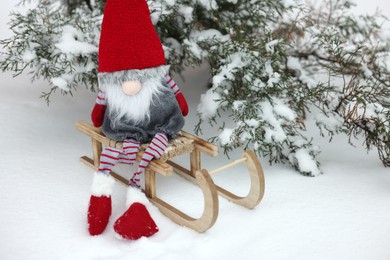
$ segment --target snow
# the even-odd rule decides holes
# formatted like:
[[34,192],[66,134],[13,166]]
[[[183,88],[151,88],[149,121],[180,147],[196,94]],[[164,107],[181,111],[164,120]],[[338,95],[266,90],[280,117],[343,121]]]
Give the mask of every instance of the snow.
[[367,64],[361,64],[361,68],[366,78],[368,78],[372,76],[373,75],[372,71],[368,68]]
[[63,31],[58,43],[55,46],[62,52],[68,54],[72,54],[77,55],[86,54],[90,53],[97,52],[97,47],[91,44],[82,41],[84,38],[83,33],[77,29],[69,25],[65,26],[64,27],[64,31]]
[[176,53],[180,53],[182,52],[182,48],[180,43],[175,39],[171,37],[165,39],[164,44],[169,46],[170,49],[173,49]]
[[213,29],[203,30],[205,31],[194,30],[192,31],[189,37],[189,39],[184,39],[183,41],[183,45],[187,47],[193,54],[196,57],[201,60],[205,57],[207,56],[208,52],[204,50],[202,50],[198,44],[198,42],[201,42],[209,39],[213,39],[221,41],[226,41],[230,39],[229,35],[222,35],[222,33],[217,30]]
[[275,113],[281,116],[286,118],[286,119],[291,121],[295,119],[296,117],[296,115],[293,110],[286,105],[281,99],[277,99],[275,98],[273,99],[274,105],[274,109]]
[[380,56],[379,55],[378,53],[377,58],[377,65],[381,66],[387,69],[388,72],[390,72],[390,55],[388,54],[384,54]]
[[[2,119],[2,132],[0,139],[3,151],[0,161],[0,183],[1,187],[0,204],[0,259],[130,259],[202,259],[313,259],[389,259],[390,255],[388,248],[390,221],[390,177],[388,169],[383,168],[375,152],[367,154],[364,149],[351,147],[341,138],[329,144],[323,139],[322,167],[324,174],[314,178],[302,177],[288,166],[280,165],[269,166],[261,157],[266,179],[266,190],[264,199],[255,210],[247,210],[220,198],[220,214],[215,226],[202,235],[187,228],[176,225],[154,208],[151,212],[161,230],[154,237],[133,242],[117,239],[112,229],[113,222],[125,211],[126,187],[117,183],[113,196],[113,214],[108,228],[101,236],[89,237],[86,227],[86,213],[94,171],[78,161],[79,156],[91,153],[90,139],[74,129],[75,122],[80,119],[88,120],[95,98],[95,94],[80,90],[74,98],[55,96],[50,108],[38,96],[46,87],[44,82],[37,82],[31,85],[26,77],[13,79],[9,74],[2,74],[3,90],[6,95],[0,105],[0,115]],[[199,189],[176,176],[165,178],[158,176],[158,195],[189,214],[200,215],[203,201]],[[245,167],[238,166],[213,177],[215,182],[242,195],[248,190],[249,181]],[[194,74],[182,88],[183,93],[188,97],[191,111],[185,129],[191,131],[195,121],[196,105],[203,86],[193,84],[200,74]],[[203,167],[210,170],[217,168],[229,161],[223,155],[216,158],[203,157]],[[127,167],[118,168],[124,176],[129,175]],[[239,158],[240,151],[231,158]]]
[[294,57],[288,57],[287,63],[287,67],[292,70],[300,71],[302,70],[302,66],[298,58]]
[[165,1],[168,5],[173,6],[176,4],[176,0],[165,0]]
[[260,116],[262,119],[270,124],[269,127],[264,127],[265,133],[264,137],[266,137],[264,141],[270,143],[274,140],[277,142],[283,142],[287,137],[282,127],[282,124],[284,120],[277,118],[276,114],[275,113],[274,108],[269,101],[263,101],[265,102],[261,102],[260,108],[261,106]]
[[302,149],[298,149],[293,156],[297,161],[298,166],[300,171],[302,172],[306,172],[310,173],[314,176],[316,176],[320,174],[320,170],[319,170],[315,161],[306,149],[300,148]]
[[[87,233],[86,214],[93,175],[93,170],[82,164],[78,158],[91,152],[90,138],[76,131],[74,125],[79,119],[88,120],[97,95],[81,89],[74,93],[74,97],[55,95],[49,108],[39,97],[42,91],[47,91],[49,83],[38,81],[31,83],[27,74],[13,79],[9,73],[1,74],[3,100],[0,104],[1,129],[0,142],[2,149],[0,160],[0,256],[1,260],[26,259],[50,260],[55,259],[190,259],[301,259],[334,259],[351,260],[368,259],[385,260],[390,259],[389,241],[390,237],[390,177],[389,170],[383,167],[375,151],[367,153],[360,144],[355,147],[348,145],[345,136],[336,136],[331,144],[319,137],[317,129],[310,129],[313,118],[308,119],[308,131],[323,148],[319,157],[323,174],[313,178],[302,177],[287,165],[268,165],[266,159],[260,158],[264,169],[266,184],[265,198],[256,209],[247,210],[220,198],[219,218],[213,228],[201,234],[175,224],[153,207],[151,212],[160,230],[155,236],[132,242],[117,239],[112,228],[114,221],[124,212],[127,188],[122,185],[116,184],[113,196],[113,214],[107,230],[101,236],[91,237]],[[200,216],[203,200],[199,188],[176,176],[168,177],[158,176],[158,194],[165,200],[191,215]],[[207,83],[206,71],[202,68],[196,71],[191,70],[185,73],[187,80],[184,84],[178,76],[177,81],[182,86],[181,90],[188,99],[190,110],[185,129],[191,133],[196,120],[196,107]],[[213,176],[216,183],[242,196],[249,190],[249,179],[246,169],[241,165]],[[216,158],[203,157],[203,167],[211,171],[231,161],[222,155]],[[7,1],[1,10],[0,39],[7,35],[4,17],[14,3]],[[127,167],[119,167],[118,171],[128,177],[130,171]],[[205,127],[205,139],[217,130]],[[241,150],[231,154],[232,159],[239,158]],[[302,167],[306,167],[309,160],[302,160]],[[384,11],[390,4],[381,2]],[[374,6],[379,1],[372,1],[366,5]],[[298,158],[307,158],[307,154],[298,154]],[[213,111],[214,105],[211,101],[209,112]]]
[[294,0],[284,0],[282,1],[285,7],[289,7],[294,5],[298,2]]
[[221,145],[225,145],[230,143],[232,141],[231,138],[231,137],[233,133],[234,129],[226,128],[220,133],[219,138]]
[[183,41],[183,45],[186,46],[187,46],[191,53],[199,59],[202,59],[203,55],[203,51],[195,41],[186,39],[184,40]]
[[52,84],[55,86],[56,86],[65,91],[69,91],[68,82],[65,78],[61,77],[55,77],[51,79]]
[[150,12],[151,10],[151,16],[152,22],[155,26],[157,24],[161,16],[168,15],[169,15],[172,13],[172,9],[168,9],[163,7],[163,4],[166,4],[171,6],[175,5],[176,0],[167,0],[163,3],[160,1],[154,1],[148,0],[147,2],[149,6]]
[[216,0],[197,0],[197,2],[198,2],[208,10],[213,10],[217,9],[218,6]]
[[255,128],[257,128],[259,125],[259,121],[255,119],[248,119],[250,120],[246,120],[245,123],[249,126]]
[[237,100],[233,102],[233,106],[232,109],[235,110],[241,110],[242,106],[246,103],[246,100]]
[[25,51],[22,57],[23,61],[23,62],[28,63],[35,59],[36,57],[36,53],[32,50],[29,50]]
[[193,30],[191,33],[190,37],[195,40],[198,41],[202,41],[210,39],[217,39],[223,41],[229,40],[231,36],[227,35],[221,35],[223,34],[219,31],[215,29],[208,29],[206,30],[201,31],[197,30]]
[[325,126],[329,131],[335,131],[340,127],[342,126],[343,122],[343,120],[336,114],[335,114],[331,116],[327,116],[322,113],[318,113],[315,118],[317,123],[317,124]]
[[185,18],[184,22],[187,23],[191,23],[193,19],[192,12],[193,14],[193,8],[191,7],[182,5],[182,6],[179,7],[179,10],[178,10],[181,15]]
[[278,44],[279,44],[281,40],[272,40],[272,41],[266,44],[266,48],[267,52],[271,52],[270,53],[274,52],[274,47]]
[[[183,45],[187,47],[194,56],[201,60],[205,58],[208,54],[208,52],[202,49],[198,44],[198,42],[201,42],[206,40],[213,39],[221,41],[226,41],[230,39],[229,35],[222,35],[222,33],[217,30],[213,29],[203,30],[205,31],[194,30],[192,31],[189,37],[189,39],[184,39],[183,41]],[[192,21],[187,21],[190,22]]]
[[230,58],[230,63],[217,74],[213,77],[213,85],[216,86],[220,85],[225,79],[234,79],[234,72],[235,72],[240,68],[244,67],[247,63],[248,62],[243,60],[245,54],[240,52],[235,52],[237,53],[232,54]]
[[217,101],[221,98],[220,94],[215,92],[211,89],[206,92],[206,93],[201,95],[200,99],[200,103],[197,109],[198,113],[200,113],[202,119],[205,120],[214,116],[216,113],[219,106],[219,101]]
[[267,73],[269,78],[267,82],[268,85],[272,86],[273,84],[277,84],[280,80],[280,74],[276,72],[274,72],[271,64],[268,60],[265,64],[265,68],[264,69],[266,73]]
[[317,85],[321,83],[321,81],[313,79],[313,78],[309,76],[307,71],[304,69],[300,63],[299,59],[294,57],[289,57],[287,61],[287,67],[292,70],[296,70],[294,71],[298,72],[298,76],[301,81],[305,83],[310,87],[313,88],[317,86]]

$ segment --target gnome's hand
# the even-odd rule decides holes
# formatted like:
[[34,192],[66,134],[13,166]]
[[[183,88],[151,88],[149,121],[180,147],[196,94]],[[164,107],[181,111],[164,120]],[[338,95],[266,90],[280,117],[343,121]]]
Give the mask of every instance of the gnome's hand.
[[179,105],[182,112],[183,116],[187,116],[189,111],[187,102],[183,94],[181,92],[176,95],[176,99]]
[[95,104],[95,105],[91,114],[91,118],[94,126],[96,127],[100,127],[102,125],[106,108],[106,106],[105,105]]
[[103,90],[99,89],[98,96],[97,96],[95,105],[91,114],[91,118],[93,123],[95,127],[99,127],[102,125],[106,108],[107,103],[106,96],[105,92]]

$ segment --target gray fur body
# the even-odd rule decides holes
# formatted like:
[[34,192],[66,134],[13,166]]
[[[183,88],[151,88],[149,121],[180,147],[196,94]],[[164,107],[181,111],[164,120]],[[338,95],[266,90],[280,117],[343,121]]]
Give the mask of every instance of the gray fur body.
[[162,92],[158,97],[154,96],[150,106],[150,119],[136,124],[131,120],[122,117],[117,124],[113,127],[109,104],[103,122],[102,129],[105,135],[110,138],[117,141],[122,141],[126,139],[132,139],[142,143],[147,143],[158,133],[165,133],[168,137],[170,139],[174,138],[177,133],[184,127],[184,118],[177,102],[174,93],[168,89]]

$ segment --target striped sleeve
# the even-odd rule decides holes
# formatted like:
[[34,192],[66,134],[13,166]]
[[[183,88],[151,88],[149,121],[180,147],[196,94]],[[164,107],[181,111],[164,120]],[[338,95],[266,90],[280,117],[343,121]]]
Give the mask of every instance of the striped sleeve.
[[96,100],[96,104],[102,105],[106,106],[107,104],[106,95],[104,91],[100,90],[99,89],[98,95]]
[[166,85],[167,85],[167,87],[171,88],[175,95],[180,94],[178,93],[182,93],[181,92],[179,88],[175,82],[172,77],[167,74],[167,75],[164,76],[164,80]]

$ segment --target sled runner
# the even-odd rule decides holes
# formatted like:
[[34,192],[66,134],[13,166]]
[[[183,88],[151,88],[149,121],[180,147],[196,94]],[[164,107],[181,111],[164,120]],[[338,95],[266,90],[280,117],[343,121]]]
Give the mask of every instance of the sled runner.
[[[230,201],[237,204],[250,209],[256,207],[262,199],[264,194],[264,174],[260,163],[253,151],[245,151],[242,158],[217,169],[210,171],[201,168],[201,153],[206,154],[213,157],[218,155],[218,148],[214,145],[182,130],[174,140],[170,141],[165,153],[160,159],[153,160],[145,170],[145,186],[144,191],[149,200],[165,215],[180,225],[186,226],[198,232],[204,232],[213,226],[216,221],[218,216],[219,205],[218,194]],[[204,210],[202,216],[196,219],[186,214],[158,197],[156,191],[156,173],[165,176],[171,176],[174,172],[193,182],[199,186],[203,193],[204,199]],[[246,197],[240,197],[217,185],[212,180],[211,175],[238,164],[243,162],[249,171],[251,184],[249,192]],[[93,158],[85,156],[81,157],[81,161],[96,170],[98,170],[100,157],[102,151],[103,145],[118,148],[122,148],[122,142],[117,142],[104,136],[100,128],[95,128],[90,124],[80,120],[77,124],[77,129],[92,138]],[[175,157],[184,154],[189,154],[190,160],[190,170],[170,160]],[[128,180],[111,170],[110,174],[116,179],[128,186]],[[146,145],[142,145],[140,151],[137,156],[137,160],[140,161]]]

